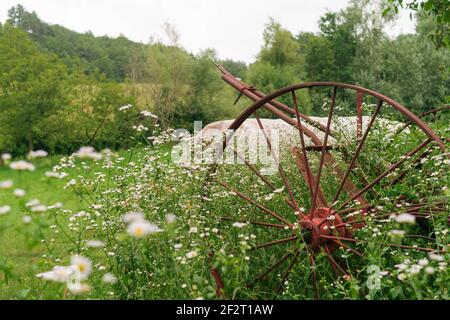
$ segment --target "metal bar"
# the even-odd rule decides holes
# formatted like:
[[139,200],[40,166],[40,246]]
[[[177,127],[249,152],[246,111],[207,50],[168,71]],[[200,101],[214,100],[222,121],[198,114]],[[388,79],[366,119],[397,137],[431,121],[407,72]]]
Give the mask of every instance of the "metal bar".
[[251,249],[256,249],[265,248],[271,246],[288,242],[297,240],[299,238],[296,236],[291,236],[293,237],[284,238],[282,239],[269,242],[258,245]]
[[[300,172],[304,178],[308,183],[309,188],[311,195],[311,200],[313,197],[313,187],[311,186],[315,185],[315,179],[309,167],[307,168],[305,164],[305,160],[303,156],[298,149],[299,148],[294,147],[293,149],[292,147],[292,153],[294,154],[297,166],[298,166]],[[319,192],[317,202],[321,207],[328,207],[328,204],[326,199],[321,189],[319,187]],[[308,176],[307,170],[309,170],[309,174]]]
[[352,201],[377,184],[386,176],[402,164],[407,158],[412,156],[425,146],[431,142],[431,139],[428,139],[425,141],[419,146],[413,150],[409,152],[400,160],[392,165],[383,173],[376,178],[368,185],[361,190],[341,205],[339,209],[341,209],[347,205],[348,203]]
[[[380,244],[382,245],[386,245],[392,247],[398,247],[398,248],[414,250],[426,252],[435,252],[436,250],[437,249],[419,247],[404,245],[398,244],[394,244],[388,243],[390,244]],[[363,243],[367,243],[367,241],[361,240],[351,239],[353,238],[338,237],[322,235],[319,237],[326,239],[347,241],[356,243],[359,242]]]
[[233,151],[250,169],[252,171],[264,182],[265,182],[272,191],[277,189],[276,188],[272,182],[271,182],[258,171],[256,167],[248,162],[243,155],[233,148],[230,147]]
[[298,212],[300,212],[299,208],[296,202],[294,197],[293,192],[279,161],[278,157],[274,154],[270,141],[267,135],[260,119],[256,111],[254,113],[259,126],[265,138],[268,145],[269,150],[273,158],[277,165],[279,173],[288,192],[291,201],[294,206],[294,209]]
[[331,101],[329,114],[327,122],[327,130],[325,133],[325,135],[323,143],[323,147],[320,160],[318,171],[315,183],[313,197],[311,205],[312,210],[313,209],[315,208],[319,190],[320,179],[324,162],[326,150],[326,147],[328,139],[328,133],[330,130],[334,107],[337,91],[337,87],[334,87],[333,90]]
[[[242,94],[243,94],[253,101],[256,101],[265,96],[265,94],[257,90],[245,83],[239,80],[234,76],[227,70],[222,66],[216,65],[218,69],[222,72],[222,79]],[[325,132],[326,128],[319,122],[312,119],[306,115],[299,113],[299,116],[309,124],[324,132]],[[279,101],[274,100],[269,103],[270,105],[290,114],[295,116],[295,111],[291,108],[279,102]]]
[[278,261],[274,264],[267,270],[262,274],[255,279],[249,284],[245,287],[250,288],[255,284],[255,283],[264,278],[271,272],[275,269],[288,258],[292,255],[292,253],[288,253],[285,255]]
[[[300,119],[298,108],[298,103],[295,91],[292,91],[292,96],[297,122],[297,127],[299,132],[303,157],[301,163],[305,169],[306,173],[306,178],[312,198],[314,196],[312,180],[312,173],[309,165],[304,138],[304,136]],[[297,156],[297,164],[299,164],[300,159]]]
[[362,133],[363,112],[362,107],[363,98],[363,94],[359,91],[357,91],[357,100],[356,109],[357,119],[356,117],[357,122],[356,131],[356,135],[357,139],[361,137]]
[[331,204],[332,208],[339,196],[348,177],[360,153],[368,135],[371,128],[374,123],[377,116],[381,108],[383,102],[379,99],[377,106],[365,132],[361,140],[358,145],[354,155],[353,156],[347,170],[341,183],[336,194],[335,195],[332,201],[332,206]]
[[292,224],[274,212],[268,209],[260,204],[259,203],[248,196],[245,195],[236,190],[235,190],[225,183],[220,181],[218,181],[218,183],[227,189],[235,193],[240,197],[250,203],[254,205],[264,212],[270,215],[276,219],[282,222],[291,227],[293,226]]
[[284,283],[287,279],[297,259],[300,252],[301,251],[297,250],[290,264],[283,277],[280,285],[278,289],[277,288],[277,293],[280,293],[284,285]]

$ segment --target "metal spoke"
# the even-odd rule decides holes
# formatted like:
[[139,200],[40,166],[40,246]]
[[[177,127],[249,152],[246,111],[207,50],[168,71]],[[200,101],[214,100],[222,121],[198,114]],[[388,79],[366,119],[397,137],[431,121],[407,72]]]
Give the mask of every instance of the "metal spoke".
[[303,154],[303,159],[302,164],[303,162],[305,170],[306,172],[307,182],[310,191],[311,197],[314,197],[314,194],[312,180],[312,173],[309,165],[304,137],[302,126],[299,113],[297,97],[295,91],[292,91],[292,97],[296,116],[297,122],[297,126],[300,138],[302,152]]
[[282,168],[278,158],[274,153],[272,149],[270,141],[267,135],[266,134],[265,129],[256,111],[255,112],[255,117],[268,145],[269,150],[278,168],[278,170],[285,186],[288,192],[290,199],[291,202],[294,206],[295,211],[300,212],[299,208],[296,202],[290,185],[287,179],[284,171]]
[[332,265],[335,272],[337,276],[339,276],[338,275],[335,268],[339,269],[345,276],[347,273],[335,260],[331,254],[327,246],[325,244],[324,249],[325,251],[328,259]]
[[251,249],[259,249],[264,248],[275,245],[280,244],[286,243],[287,242],[291,242],[296,240],[299,238],[296,236],[292,236],[290,237],[281,239],[265,243],[257,245]]
[[258,171],[256,167],[248,162],[243,155],[236,150],[234,148],[230,147],[231,149],[247,166],[253,172],[264,182],[267,184],[267,185],[272,191],[277,189],[276,188],[272,182],[271,182]]
[[277,288],[277,293],[280,293],[284,286],[285,281],[287,280],[290,273],[295,264],[295,263],[298,258],[300,251],[301,250],[297,250],[293,258],[292,256],[292,260],[290,264],[283,277],[280,285],[278,289]]
[[363,100],[363,96],[362,92],[358,91],[357,92],[357,102],[356,106],[357,122],[356,135],[357,139],[360,138],[361,138],[362,130],[363,115],[362,104]]
[[413,150],[407,153],[403,158],[392,165],[383,173],[373,180],[373,181],[358,192],[352,196],[339,207],[339,210],[343,208],[349,203],[377,184],[385,177],[394,170],[402,164],[408,158],[412,156],[422,149],[424,147],[432,141],[428,138],[427,140],[423,142],[423,143]]
[[309,255],[310,265],[311,270],[312,268],[313,285],[315,297],[318,301],[319,298],[319,295],[317,283],[317,278],[315,270],[315,260],[313,255],[311,254]]
[[336,96],[337,91],[337,87],[334,87],[332,96],[331,101],[329,114],[327,122],[327,130],[326,130],[324,139],[323,143],[323,147],[320,160],[318,171],[314,188],[313,197],[311,205],[311,208],[315,208],[316,201],[317,199],[321,175],[324,161],[325,157],[326,149],[328,138],[328,133],[330,132],[331,122],[333,114],[334,107]]
[[276,219],[282,222],[291,227],[294,226],[290,222],[286,220],[274,212],[263,206],[248,196],[245,195],[236,190],[235,190],[225,183],[220,181],[218,181],[218,183],[227,189],[233,192],[241,198],[254,205],[264,212],[270,215]]
[[337,192],[333,198],[331,207],[334,207],[333,206],[337,200],[350,173],[361,151],[367,137],[371,128],[374,123],[377,116],[381,108],[383,101],[379,100],[376,108],[374,113],[362,138],[351,160],[347,170]]
[[[315,179],[310,169],[306,167],[306,161],[302,154],[300,152],[297,147],[293,147],[295,148],[292,148],[292,153],[294,154],[295,160],[295,161],[300,172],[306,181],[310,181],[309,185],[309,189],[311,194],[311,200],[313,197],[313,187],[312,187],[315,183]],[[317,201],[318,205],[324,207],[328,207],[328,204],[326,199],[321,189],[319,187],[319,192]]]
[[293,254],[291,253],[287,253],[279,260],[274,264],[267,270],[262,274],[255,279],[249,284],[248,283],[247,288],[249,288],[253,287],[255,283],[264,278],[271,272],[277,268],[280,265],[288,258]]
[[[421,251],[426,252],[435,252],[436,250],[437,249],[430,248],[426,248],[413,246],[397,244],[388,243],[388,244],[379,243],[377,244],[383,245],[405,249]],[[352,242],[357,243],[367,243],[367,241],[356,239],[343,237],[339,237],[331,236],[321,235],[321,238],[333,240],[339,240]]]

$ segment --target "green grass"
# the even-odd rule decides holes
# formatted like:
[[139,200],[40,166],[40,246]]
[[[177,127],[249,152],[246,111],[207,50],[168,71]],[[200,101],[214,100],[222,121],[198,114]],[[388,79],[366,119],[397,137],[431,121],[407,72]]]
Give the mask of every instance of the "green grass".
[[[63,190],[65,182],[58,179],[45,177],[45,171],[51,171],[53,165],[59,161],[59,156],[37,161],[35,171],[28,171],[24,172],[14,171],[4,167],[0,167],[0,181],[11,180],[15,183],[12,189],[0,190],[0,205],[9,205],[13,208],[9,213],[0,217],[0,226],[1,230],[0,239],[0,259],[2,266],[0,273],[0,298],[45,298],[47,293],[42,291],[42,281],[36,278],[36,274],[42,270],[41,261],[42,255],[46,253],[46,248],[40,241],[41,236],[35,223],[40,221],[39,213],[30,214],[24,210],[24,205],[28,200],[37,199],[43,204],[51,205],[57,202],[63,203],[64,208],[76,211],[81,210],[83,206],[78,197],[70,190]],[[26,194],[23,198],[18,200],[12,193],[15,188],[25,189]],[[34,221],[26,225],[21,219],[24,215],[31,215]],[[63,248],[58,247],[55,254],[63,254]],[[47,237],[50,233],[47,227],[42,230]]]
[[[0,168],[0,181],[12,178],[15,187],[0,191],[0,205],[12,205],[12,211],[0,217],[0,299],[66,299],[83,298],[106,299],[176,299],[215,298],[215,283],[210,272],[212,265],[218,269],[225,285],[224,295],[228,298],[266,299],[313,299],[315,294],[311,282],[312,272],[303,240],[258,251],[250,250],[252,246],[291,235],[293,230],[269,229],[251,225],[240,228],[218,219],[225,216],[238,220],[255,220],[275,223],[279,222],[214,183],[207,185],[210,167],[181,168],[170,161],[170,144],[155,148],[139,148],[112,156],[111,163],[73,160],[74,167],[63,170],[70,175],[62,180],[45,177],[45,172],[58,162],[58,156],[35,162],[37,170],[31,172],[16,172],[6,168]],[[366,227],[353,232],[353,237],[367,241],[352,247],[365,256],[361,258],[341,248],[333,253],[336,259],[349,268],[350,278],[336,277],[323,251],[316,251],[315,270],[317,274],[320,298],[328,299],[448,299],[449,267],[434,260],[428,263],[436,270],[435,274],[427,274],[423,271],[404,280],[397,279],[403,272],[396,267],[408,260],[412,265],[427,257],[427,253],[385,247],[390,242],[427,247],[447,248],[449,239],[446,210],[440,208],[437,214],[416,225],[403,225],[394,221],[380,222],[368,216]],[[383,206],[385,212],[403,210],[394,203],[447,201],[448,193],[441,188],[448,182],[448,172],[436,148],[419,169],[409,170],[401,184],[390,188],[385,182],[366,194],[373,204]],[[272,193],[263,182],[243,165],[225,165],[218,168],[214,178],[225,182],[291,221],[296,220],[282,193]],[[36,277],[37,273],[50,270],[56,265],[67,265],[74,254],[80,254],[92,260],[93,272],[86,281],[91,287],[91,291],[79,297],[69,292],[64,284],[45,281]],[[380,148],[380,136],[370,136],[365,150],[362,167],[369,180],[424,137],[419,131],[398,137],[391,148]],[[121,220],[127,211],[141,211],[148,221],[155,224],[165,231],[137,240],[127,233],[127,224]],[[301,251],[286,285],[277,293],[287,262],[278,270],[253,287],[247,288],[248,283],[287,253],[295,253]],[[281,159],[293,188],[294,195],[299,204],[308,210],[309,192],[288,152],[283,152]],[[62,201],[64,210],[50,210],[44,213],[29,213],[24,204],[32,198],[48,205]],[[329,170],[324,170],[322,182],[323,191],[329,199],[337,189],[336,179]],[[381,289],[373,290],[367,287],[372,265],[384,272]],[[436,237],[432,242],[422,239],[391,239],[389,234],[395,228],[407,233]],[[118,277],[114,285],[103,283],[102,278],[107,271]],[[86,240],[103,240],[104,248],[87,248]],[[24,188],[28,194],[22,199],[16,199],[12,193],[14,188]],[[279,188],[283,185],[281,178],[276,174],[269,179]],[[350,178],[362,188],[359,174],[353,172]],[[33,216],[33,223],[24,224],[22,218],[25,214]],[[177,218],[173,225],[166,221],[167,214],[174,214]],[[70,179],[78,180],[74,186],[63,189]],[[311,157],[312,168],[316,167],[319,159]],[[336,151],[334,155],[336,160],[346,163]],[[345,201],[346,194],[342,194],[338,200]],[[406,163],[400,170],[411,169]],[[82,210],[87,214],[73,215]],[[403,195],[407,200],[398,200]]]

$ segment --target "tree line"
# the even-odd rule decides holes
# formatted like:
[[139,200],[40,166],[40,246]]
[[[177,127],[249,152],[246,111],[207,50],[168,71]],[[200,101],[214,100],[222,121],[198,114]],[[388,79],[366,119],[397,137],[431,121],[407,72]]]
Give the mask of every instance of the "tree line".
[[[8,19],[0,28],[0,150],[20,154],[36,148],[43,148],[54,153],[68,153],[83,145],[116,148],[125,147],[137,139],[146,139],[155,128],[153,118],[146,117],[142,111],[149,111],[157,116],[159,125],[164,128],[175,127],[191,128],[194,120],[211,121],[234,117],[250,103],[242,99],[233,106],[237,93],[221,81],[215,63],[223,64],[228,70],[248,83],[267,93],[291,84],[304,81],[334,81],[352,83],[376,90],[395,99],[417,113],[438,107],[448,101],[450,86],[449,68],[450,52],[447,46],[437,47],[431,39],[437,27],[437,18],[419,10],[416,16],[417,24],[416,33],[390,37],[384,32],[395,20],[396,13],[385,9],[388,2],[350,1],[349,7],[337,12],[328,12],[319,19],[319,33],[301,32],[294,34],[272,19],[268,21],[263,36],[264,42],[255,62],[249,65],[233,60],[219,60],[214,49],[208,49],[196,54],[189,53],[180,45],[177,32],[170,24],[164,27],[170,43],[154,41],[144,44],[131,41],[125,37],[96,37],[90,32],[81,34],[58,25],[51,25],[42,21],[35,12],[29,12],[19,5],[8,10]],[[300,98],[303,111],[309,114],[320,114],[320,104],[314,96],[306,92]],[[137,122],[149,131],[132,129]],[[128,105],[132,108],[119,108]]]

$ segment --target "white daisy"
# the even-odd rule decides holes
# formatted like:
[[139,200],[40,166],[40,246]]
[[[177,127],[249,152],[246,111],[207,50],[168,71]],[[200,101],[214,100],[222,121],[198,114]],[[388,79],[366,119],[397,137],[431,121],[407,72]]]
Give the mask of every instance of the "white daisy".
[[28,157],[29,159],[42,158],[47,156],[48,154],[49,153],[43,150],[37,150],[35,151],[30,151],[28,155]]
[[414,224],[415,222],[415,216],[408,213],[402,213],[395,218],[396,222],[401,223]]
[[11,207],[8,205],[3,205],[5,206],[0,206],[0,215],[3,215],[11,211]]
[[128,212],[122,216],[122,220],[126,223],[130,223],[134,221],[143,220],[144,220],[144,216],[142,212],[139,212],[132,211]]
[[69,279],[69,277],[75,273],[75,271],[72,267],[68,266],[56,266],[50,271],[37,274],[37,277],[42,279],[51,281],[64,283],[65,282]]
[[80,278],[80,280],[84,280],[88,278],[92,270],[92,262],[88,258],[78,255],[73,255],[71,259],[71,266],[77,268],[75,269],[79,272]]
[[186,254],[186,258],[190,259],[194,258],[198,256],[198,252],[196,251],[191,251],[187,253]]
[[24,196],[25,196],[26,193],[25,190],[21,189],[15,189],[13,192],[14,196],[18,197],[19,198],[20,198]]
[[137,220],[130,223],[130,224],[127,229],[127,232],[132,236],[139,239],[151,234],[154,234],[162,231],[159,227],[145,220]]
[[117,282],[117,280],[116,276],[115,276],[111,273],[107,273],[103,275],[102,280],[104,283],[109,284],[113,284]]
[[0,181],[0,189],[8,189],[12,187],[13,185],[13,181],[11,180],[7,180],[3,181]]
[[238,228],[242,228],[248,225],[245,223],[240,222],[236,222],[232,224],[232,226]]
[[18,160],[20,161],[12,162],[9,167],[14,170],[23,171],[27,170],[29,171],[33,171],[35,170],[35,166],[32,164],[28,162],[23,160]]
[[104,242],[100,240],[87,240],[86,243],[87,246],[93,248],[99,248],[104,246]]

